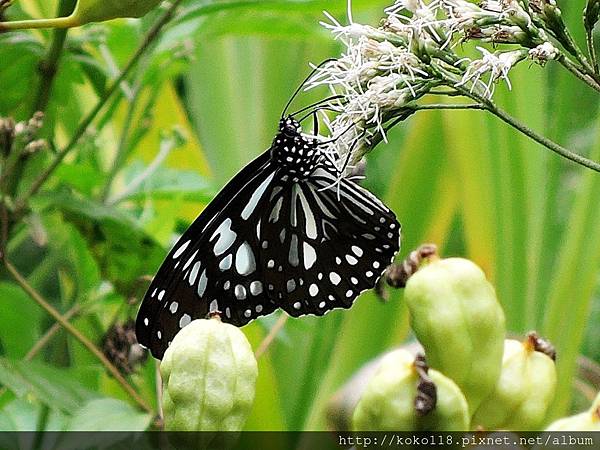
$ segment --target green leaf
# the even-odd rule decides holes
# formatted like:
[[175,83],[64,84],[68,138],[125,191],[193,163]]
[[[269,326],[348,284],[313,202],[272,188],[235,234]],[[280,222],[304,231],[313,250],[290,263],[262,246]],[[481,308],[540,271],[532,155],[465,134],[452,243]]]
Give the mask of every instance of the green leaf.
[[[59,410],[50,409],[44,405],[21,399],[15,399],[3,407],[0,411],[0,431],[0,448],[30,448],[25,442],[33,436],[24,434],[4,433],[8,431],[20,432],[25,431],[60,431],[64,430],[67,416]],[[49,442],[50,446],[45,448],[52,448],[53,444]]]
[[38,61],[43,55],[43,46],[29,33],[17,32],[13,33],[0,34],[0,70],[0,84],[2,91],[0,98],[0,115],[4,116],[11,115],[18,120],[28,118],[31,112],[28,108],[31,97],[23,94],[30,92],[32,87],[36,82]]
[[[195,171],[174,169],[164,167],[160,167],[144,180],[144,182],[136,186],[134,190],[125,188],[125,196],[119,197],[119,201],[128,200],[167,199],[171,199],[176,197],[180,200],[186,200],[198,202],[206,204],[212,200],[217,192],[216,187]],[[127,187],[148,168],[138,160],[126,168],[124,175]]]
[[53,193],[39,194],[35,202],[36,208],[41,209],[57,208],[65,214],[65,219],[76,227],[87,241],[101,271],[102,275],[129,293],[129,289],[133,286],[138,277],[154,272],[165,255],[165,250],[152,237],[147,235],[131,217],[115,207],[109,207],[90,199],[76,195],[65,190]]
[[22,358],[29,350],[40,335],[40,320],[42,316],[40,309],[22,289],[12,283],[0,282],[0,298],[2,302],[2,314],[0,317],[0,342],[4,356],[11,358]]
[[19,397],[30,396],[51,408],[58,409],[67,413],[73,413],[81,407],[85,402],[97,397],[95,393],[86,389],[73,377],[71,371],[55,368],[39,362],[12,361],[5,358],[0,358],[0,382]]
[[141,412],[130,405],[122,401],[110,398],[104,398],[91,400],[78,410],[74,412],[72,417],[68,425],[68,431],[102,431],[106,430],[117,431],[143,431],[148,427],[152,419],[152,415],[147,413]]

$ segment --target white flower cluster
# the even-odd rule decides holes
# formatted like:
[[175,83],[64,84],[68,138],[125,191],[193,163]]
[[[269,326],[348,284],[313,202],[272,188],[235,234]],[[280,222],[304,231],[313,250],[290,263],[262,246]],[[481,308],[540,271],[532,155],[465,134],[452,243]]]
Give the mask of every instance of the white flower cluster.
[[[349,6],[348,25],[343,25],[326,12],[329,22],[321,24],[347,47],[341,57],[316,68],[314,76],[308,82],[307,89],[326,84],[335,96],[342,96],[336,106],[341,110],[329,124],[333,138],[330,150],[344,169],[349,161],[357,161],[376,136],[386,140],[385,123],[410,109],[414,102],[437,86],[468,90],[482,98],[491,99],[496,83],[503,80],[510,89],[509,70],[518,63],[528,58],[541,65],[559,56],[559,51],[549,40],[544,29],[538,26],[542,17],[539,8],[526,8],[524,2],[516,0],[484,0],[479,5],[463,0],[398,0],[385,10],[386,16],[379,28],[353,22]],[[473,60],[459,56],[455,51],[461,42],[474,39],[478,41],[518,45],[514,49],[492,52],[482,47],[476,47],[482,54],[481,58]],[[551,0],[531,0],[533,4],[546,3]]]

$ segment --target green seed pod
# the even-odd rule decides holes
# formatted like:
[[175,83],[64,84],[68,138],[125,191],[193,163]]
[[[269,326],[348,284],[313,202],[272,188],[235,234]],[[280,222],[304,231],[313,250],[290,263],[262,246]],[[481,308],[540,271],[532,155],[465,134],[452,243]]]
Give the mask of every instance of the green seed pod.
[[582,413],[559,419],[549,425],[546,431],[600,431],[600,391],[589,409]]
[[134,17],[141,17],[157,6],[163,0],[78,0],[78,1],[71,17],[75,26],[91,22],[97,22],[109,20],[117,18]]
[[162,403],[166,429],[174,431],[238,431],[242,429],[253,404],[257,374],[257,364],[249,343],[244,335],[237,327],[223,323],[217,318],[206,320],[195,320],[178,333],[164,355],[160,368],[163,381],[163,399]]
[[468,401],[471,414],[475,411],[480,402],[491,392],[499,376],[502,358],[505,323],[504,314],[493,289],[480,268],[469,260],[458,258],[434,259],[410,277],[406,285],[405,300],[410,311],[411,326],[424,348],[430,366],[452,379],[461,389]]
[[353,417],[353,426],[356,431],[463,431],[468,429],[469,420],[467,403],[463,394],[453,381],[434,370],[429,370],[428,375],[436,388],[436,400],[434,408],[425,414],[419,412],[414,403],[418,395],[419,377],[414,356],[405,350],[397,350],[390,353],[383,358],[378,369],[367,385],[356,407]]
[[480,405],[473,418],[472,423],[475,427],[480,426],[487,429],[534,430],[540,429],[554,395],[556,384],[556,371],[554,361],[544,353],[535,350],[532,340],[529,338],[523,342],[505,339],[503,360],[501,374],[493,391]]

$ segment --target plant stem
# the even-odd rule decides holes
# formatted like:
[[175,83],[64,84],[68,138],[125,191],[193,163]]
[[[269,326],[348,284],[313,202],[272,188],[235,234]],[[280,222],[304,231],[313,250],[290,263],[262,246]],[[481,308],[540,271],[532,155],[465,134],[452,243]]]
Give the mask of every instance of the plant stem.
[[14,266],[5,258],[4,264],[10,274],[24,291],[41,307],[50,315],[68,332],[77,340],[100,361],[122,387],[141,408],[148,412],[152,412],[150,406],[146,403],[121,374],[118,370],[94,344],[78,330],[32,287]]
[[255,352],[255,358],[258,359],[266,352],[278,334],[284,326],[287,321],[289,317],[287,314],[282,314],[274,325],[269,332],[261,342]]
[[26,29],[55,28],[68,28],[80,25],[74,21],[73,16],[62,17],[47,19],[38,19],[4,22],[0,22],[0,32],[13,31],[15,30]]
[[600,73],[598,65],[598,61],[596,51],[594,44],[594,40],[592,32],[586,32],[586,41],[589,55],[590,55],[591,64],[594,72],[596,76],[600,76]]
[[110,192],[114,180],[126,156],[126,150],[130,131],[140,92],[141,91],[140,86],[134,86],[132,97],[129,102],[125,120],[116,153],[108,173],[101,197],[102,201],[105,202]]
[[15,202],[14,216],[18,219],[26,208],[29,198],[37,192],[55,170],[69,152],[75,147],[79,140],[87,130],[89,126],[114,92],[117,90],[120,84],[128,75],[141,57],[157,37],[162,29],[172,18],[176,9],[183,0],[174,0],[167,9],[147,32],[141,43],[120,74],[105,91],[95,106],[82,121],[66,146],[55,155],[54,159],[32,184],[25,194]]
[[561,41],[567,50],[574,55],[585,70],[585,71],[591,75],[595,75],[594,69],[587,60],[586,56],[583,53],[575,41],[570,33],[568,28],[564,27],[563,31],[562,36],[564,36],[564,41]]
[[595,90],[600,92],[600,84],[595,80],[584,72],[566,56],[562,53],[556,60],[579,79]]
[[[36,112],[45,110],[49,100],[52,86],[58,69],[59,60],[63,50],[68,30],[67,28],[53,30],[51,44],[46,57],[40,61],[38,69],[40,73],[41,77],[39,85],[31,114]],[[56,14],[60,17],[67,15],[72,11],[76,3],[76,0],[61,0]]]
[[539,134],[522,123],[497,106],[489,100],[481,97],[460,86],[456,88],[461,90],[465,96],[481,103],[485,109],[516,129],[529,137],[533,140],[563,157],[581,165],[597,172],[600,172],[600,163],[586,158],[563,147],[551,140]]
[[428,110],[445,109],[462,110],[466,109],[485,110],[488,108],[486,106],[480,103],[466,104],[445,104],[429,104],[417,105],[413,108],[416,110]]
[[[54,323],[46,332],[31,348],[23,358],[24,361],[31,361],[36,354],[43,348],[60,329],[60,324]],[[81,306],[77,304],[70,309],[64,315],[65,320],[69,320],[81,310]],[[0,397],[6,393],[8,389],[5,385],[0,388]]]

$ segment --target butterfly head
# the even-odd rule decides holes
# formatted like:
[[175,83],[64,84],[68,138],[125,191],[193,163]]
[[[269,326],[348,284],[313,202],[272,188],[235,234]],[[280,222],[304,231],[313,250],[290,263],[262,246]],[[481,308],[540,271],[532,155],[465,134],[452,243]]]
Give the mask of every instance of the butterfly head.
[[318,142],[314,139],[310,139],[303,135],[300,123],[291,116],[281,118],[279,125],[279,129],[271,147],[271,156],[275,163],[289,172],[292,178],[306,178],[314,171],[321,158],[321,153],[318,147]]
[[299,135],[302,131],[300,123],[295,119],[291,116],[287,116],[289,117],[284,117],[280,119],[279,126],[279,133],[287,136],[292,138]]

